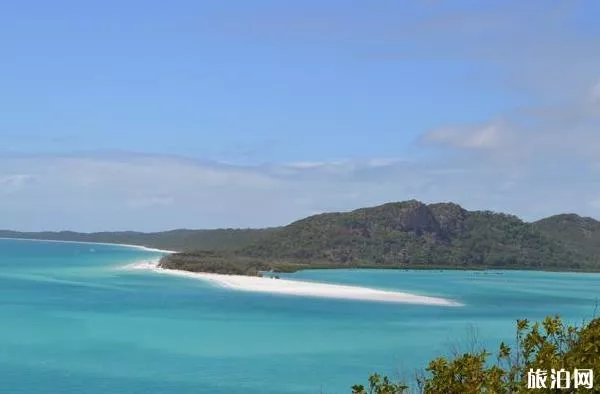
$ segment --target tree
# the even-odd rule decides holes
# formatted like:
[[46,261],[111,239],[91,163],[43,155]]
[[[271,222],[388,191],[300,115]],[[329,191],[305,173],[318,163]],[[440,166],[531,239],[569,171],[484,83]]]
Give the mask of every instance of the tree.
[[402,384],[396,383],[392,383],[387,376],[383,377],[376,373],[369,377],[369,386],[368,390],[362,385],[356,385],[352,387],[352,394],[400,394],[404,393],[408,386]]
[[[451,360],[440,357],[430,362],[425,373],[417,379],[417,391],[426,394],[439,394],[520,393],[529,392],[528,381],[534,371],[564,371],[569,381],[567,389],[554,389],[548,377],[545,388],[537,389],[536,393],[600,393],[600,379],[596,379],[595,385],[591,388],[585,387],[575,387],[575,370],[592,370],[600,374],[600,318],[596,318],[581,328],[565,324],[558,315],[533,324],[526,320],[518,320],[516,324],[516,345],[514,350],[504,343],[500,344],[495,364],[488,361],[490,353],[483,351],[462,354]],[[352,394],[400,394],[408,391],[408,386],[390,382],[389,378],[374,374],[369,379],[369,392],[361,385],[354,385]]]

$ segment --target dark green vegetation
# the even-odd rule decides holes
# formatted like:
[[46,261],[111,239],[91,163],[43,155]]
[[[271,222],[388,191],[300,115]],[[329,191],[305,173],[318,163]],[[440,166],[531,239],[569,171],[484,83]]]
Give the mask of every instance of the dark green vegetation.
[[453,203],[426,204],[412,200],[342,213],[329,213],[308,217],[283,227],[267,229],[178,230],[149,234],[129,232],[84,234],[71,232],[49,233],[26,233],[0,232],[0,236],[11,237],[134,244],[187,252],[168,256],[161,261],[164,267],[197,271],[252,274],[261,270],[292,271],[304,268],[374,267],[381,268],[527,269],[600,271],[600,221],[571,214],[554,216],[532,223],[525,222],[515,216],[487,211],[468,211]]
[[385,266],[445,264],[450,266],[511,267],[549,268],[554,267],[577,268],[594,263],[592,256],[582,255],[578,250],[541,231],[536,224],[528,224],[513,216],[488,212],[469,212],[454,204],[438,204],[426,205],[417,201],[409,201],[356,210],[348,213],[332,213],[313,216],[291,224],[254,243],[240,249],[241,254],[266,258],[295,259],[349,266],[368,264]]
[[178,251],[206,249],[215,250],[228,250],[249,244],[258,240],[272,232],[275,229],[231,229],[197,230],[180,229],[163,232],[146,233],[127,231],[119,232],[80,233],[71,231],[51,232],[19,232],[4,230],[0,230],[0,238],[10,238],[29,239],[111,243],[136,245],[154,248]]
[[227,274],[234,275],[244,275],[257,276],[262,271],[266,271],[270,269],[269,263],[261,259],[242,256],[236,256],[233,254],[225,252],[207,251],[200,251],[191,253],[177,253],[174,258],[169,256],[163,258],[161,262],[162,265],[171,269],[202,272]]
[[[546,387],[534,391],[541,393],[600,393],[600,378],[594,376],[594,385],[591,389],[580,384],[576,389],[574,370],[590,369],[595,372],[600,371],[600,318],[596,318],[583,327],[566,326],[559,317],[548,317],[541,323],[530,324],[527,320],[517,320],[517,334],[514,349],[502,342],[494,363],[489,361],[490,354],[484,350],[456,355],[455,359],[438,358],[429,363],[425,373],[417,377],[414,391],[426,394],[471,394],[488,393],[503,394],[532,392],[528,387],[528,373],[531,369],[547,371]],[[357,385],[352,387],[352,394],[401,394],[409,391],[409,387],[403,384],[393,383],[389,378],[374,374],[369,379],[368,387]],[[569,389],[551,389],[551,373],[553,369],[557,371],[563,369],[570,373]],[[562,388],[568,386],[563,380]]]
[[536,222],[536,226],[544,233],[552,238],[560,240],[573,249],[578,250],[583,254],[590,255],[600,256],[600,222],[590,218],[583,217],[573,214],[562,214],[553,216]]
[[[248,271],[254,271],[258,261],[264,267],[278,271],[291,271],[306,268],[355,268],[368,267],[383,268],[526,269],[563,270],[600,270],[600,222],[574,215],[563,215],[552,217],[533,223],[527,223],[514,216],[486,211],[468,211],[453,203],[427,204],[412,200],[342,213],[328,213],[309,217],[272,231],[256,241],[231,250],[223,259],[242,267],[245,261],[253,261]],[[207,257],[202,253],[191,252],[185,255],[185,269],[195,271],[203,271]],[[184,256],[175,254],[162,260],[163,267],[178,268],[184,266],[180,261]],[[215,261],[216,255],[212,253],[210,260]],[[566,216],[572,220],[562,220]]]

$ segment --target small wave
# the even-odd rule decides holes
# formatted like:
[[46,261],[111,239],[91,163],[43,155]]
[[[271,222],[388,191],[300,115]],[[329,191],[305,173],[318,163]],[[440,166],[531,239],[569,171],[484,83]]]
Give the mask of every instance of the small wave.
[[117,269],[122,270],[154,270],[158,268],[159,261],[158,259],[155,259],[151,260],[147,260],[137,261],[133,263],[122,266],[117,267]]

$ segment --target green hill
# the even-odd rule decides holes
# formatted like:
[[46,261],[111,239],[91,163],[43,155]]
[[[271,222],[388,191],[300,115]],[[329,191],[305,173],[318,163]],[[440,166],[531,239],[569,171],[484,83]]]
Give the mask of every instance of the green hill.
[[21,233],[0,230],[0,237],[119,243],[140,245],[184,252],[171,255],[162,260],[162,266],[186,270],[251,274],[270,269],[284,271],[306,268],[327,267],[434,268],[507,268],[600,271],[600,221],[571,214],[557,215],[532,223],[525,222],[515,216],[487,211],[468,211],[453,203],[425,204],[415,200],[393,203],[341,213],[328,213],[312,216],[279,228],[259,229],[178,230],[154,233],[120,232],[88,233],[63,232]]
[[563,214],[549,217],[536,222],[535,225],[542,233],[560,242],[573,250],[577,250],[586,255],[596,256],[597,259],[600,255],[600,222],[588,217],[582,217],[575,214]]
[[387,204],[372,208],[365,208],[346,213],[336,213],[313,216],[288,225],[264,238],[241,249],[241,254],[257,257],[307,260],[352,266],[356,264],[399,265],[429,265],[508,267],[516,266],[536,268],[553,267],[580,268],[588,262],[587,256],[579,256],[572,250],[541,231],[533,224],[526,223],[514,216],[479,211],[469,212],[454,204],[439,204],[425,205],[417,200]]
[[210,272],[217,272],[217,259],[226,260],[228,265],[234,264],[243,272],[249,261],[251,272],[268,267],[277,270],[286,270],[310,267],[375,267],[388,268],[401,267],[424,268],[442,267],[457,268],[512,268],[566,270],[600,270],[597,252],[598,243],[594,237],[586,237],[587,231],[579,234],[566,225],[572,241],[566,242],[556,235],[560,232],[552,223],[526,223],[515,216],[485,211],[468,211],[453,203],[426,204],[413,200],[355,210],[347,213],[327,213],[306,218],[275,230],[258,240],[235,250],[226,256],[213,254],[189,253],[185,255],[185,264],[180,260],[183,256],[174,255],[164,259],[162,266],[202,271],[210,265]]

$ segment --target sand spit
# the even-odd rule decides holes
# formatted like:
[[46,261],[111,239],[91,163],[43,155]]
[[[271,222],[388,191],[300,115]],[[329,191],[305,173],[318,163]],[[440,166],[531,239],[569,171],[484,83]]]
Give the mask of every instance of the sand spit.
[[233,290],[311,297],[319,297],[341,299],[358,300],[412,304],[455,307],[463,305],[455,301],[444,298],[425,296],[401,292],[373,289],[364,287],[281,279],[235,275],[229,275],[206,273],[198,273],[178,270],[159,268],[157,259],[150,261],[144,261],[128,265],[123,269],[136,270],[147,270],[157,273],[208,281],[216,285]]

